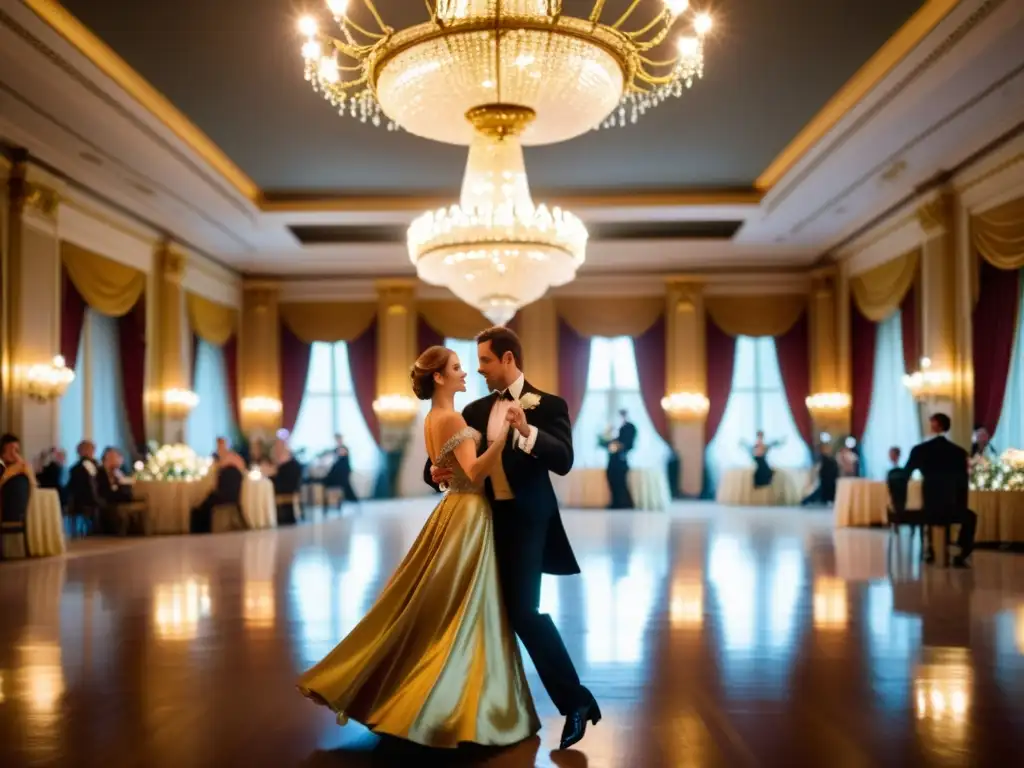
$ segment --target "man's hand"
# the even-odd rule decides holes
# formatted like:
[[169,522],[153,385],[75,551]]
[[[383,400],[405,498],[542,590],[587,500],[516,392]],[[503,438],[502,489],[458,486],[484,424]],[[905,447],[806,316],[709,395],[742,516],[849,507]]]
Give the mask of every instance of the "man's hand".
[[528,437],[530,433],[530,429],[525,416],[525,412],[521,406],[513,401],[508,408],[507,417],[508,422],[524,437]]
[[432,481],[437,485],[448,483],[452,479],[453,471],[448,468],[444,468],[433,465],[432,464],[430,472]]

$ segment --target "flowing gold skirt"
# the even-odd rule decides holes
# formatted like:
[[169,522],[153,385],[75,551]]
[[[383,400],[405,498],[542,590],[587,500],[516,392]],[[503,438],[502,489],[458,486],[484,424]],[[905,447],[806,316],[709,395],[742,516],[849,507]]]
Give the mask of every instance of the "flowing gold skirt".
[[507,620],[499,586],[489,503],[482,495],[450,493],[436,507],[410,550],[367,615],[339,645],[299,679],[298,688],[304,695],[336,712],[341,725],[350,717],[378,733],[388,734],[433,748],[452,748],[466,742],[494,746],[514,744],[538,732],[540,725],[525,678],[518,646]]

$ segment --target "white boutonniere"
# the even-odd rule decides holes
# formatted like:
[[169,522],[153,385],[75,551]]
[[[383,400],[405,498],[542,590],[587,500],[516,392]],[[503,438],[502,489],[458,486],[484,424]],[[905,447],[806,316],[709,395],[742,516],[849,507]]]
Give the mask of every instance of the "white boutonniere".
[[541,396],[533,392],[527,392],[522,395],[519,400],[519,405],[524,411],[533,409],[537,407],[541,400]]

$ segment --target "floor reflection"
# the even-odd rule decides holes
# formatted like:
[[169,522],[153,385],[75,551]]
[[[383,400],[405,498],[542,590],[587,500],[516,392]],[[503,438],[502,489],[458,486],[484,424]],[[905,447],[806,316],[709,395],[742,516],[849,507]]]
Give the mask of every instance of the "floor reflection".
[[[999,764],[1024,717],[1024,558],[1009,553],[977,551],[972,572],[919,567],[907,536],[890,573],[885,531],[833,531],[830,516],[795,510],[720,509],[712,505],[679,505],[670,513],[572,512],[563,517],[583,572],[580,577],[543,577],[540,603],[558,626],[583,680],[598,695],[605,717],[574,753],[551,755],[562,724],[528,659],[528,677],[544,727],[539,740],[498,755],[471,755],[461,764],[523,766],[665,766],[818,765],[838,761],[854,765]],[[160,766],[249,764],[349,766],[381,764],[379,741],[355,723],[340,729],[329,713],[300,698],[293,688],[297,675],[328,652],[363,616],[420,530],[434,500],[364,505],[356,512],[315,525],[234,535],[148,540],[64,559],[0,566],[0,765],[73,764],[86,753],[95,764]]]

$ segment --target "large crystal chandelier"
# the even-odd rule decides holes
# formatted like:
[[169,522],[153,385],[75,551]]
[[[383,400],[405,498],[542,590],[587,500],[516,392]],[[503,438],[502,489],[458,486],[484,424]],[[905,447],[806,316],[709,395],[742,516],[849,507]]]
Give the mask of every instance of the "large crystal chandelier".
[[[587,19],[562,14],[562,0],[425,0],[429,20],[399,29],[389,27],[372,0],[325,0],[338,27],[337,36],[324,31],[314,15],[300,19],[306,77],[341,113],[444,143],[469,145],[476,134],[464,117],[471,109],[498,101],[533,110],[535,116],[518,139],[524,146],[561,142],[601,126],[626,125],[670,97],[679,95],[703,74],[703,41],[712,24],[709,15],[692,11],[687,0],[622,0],[618,14],[606,11],[606,0],[594,0]],[[688,30],[675,40],[668,40],[675,29]],[[648,18],[630,22],[645,11]]]
[[574,215],[557,207],[536,206],[531,198],[519,137],[536,115],[528,108],[497,104],[472,109],[466,117],[476,133],[470,148],[459,204],[421,215],[408,229],[408,251],[421,279],[431,284],[447,286],[455,295],[478,309],[495,324],[506,324],[520,307],[539,299],[549,287],[562,285],[574,279],[577,268],[583,263],[588,234],[582,222]]

